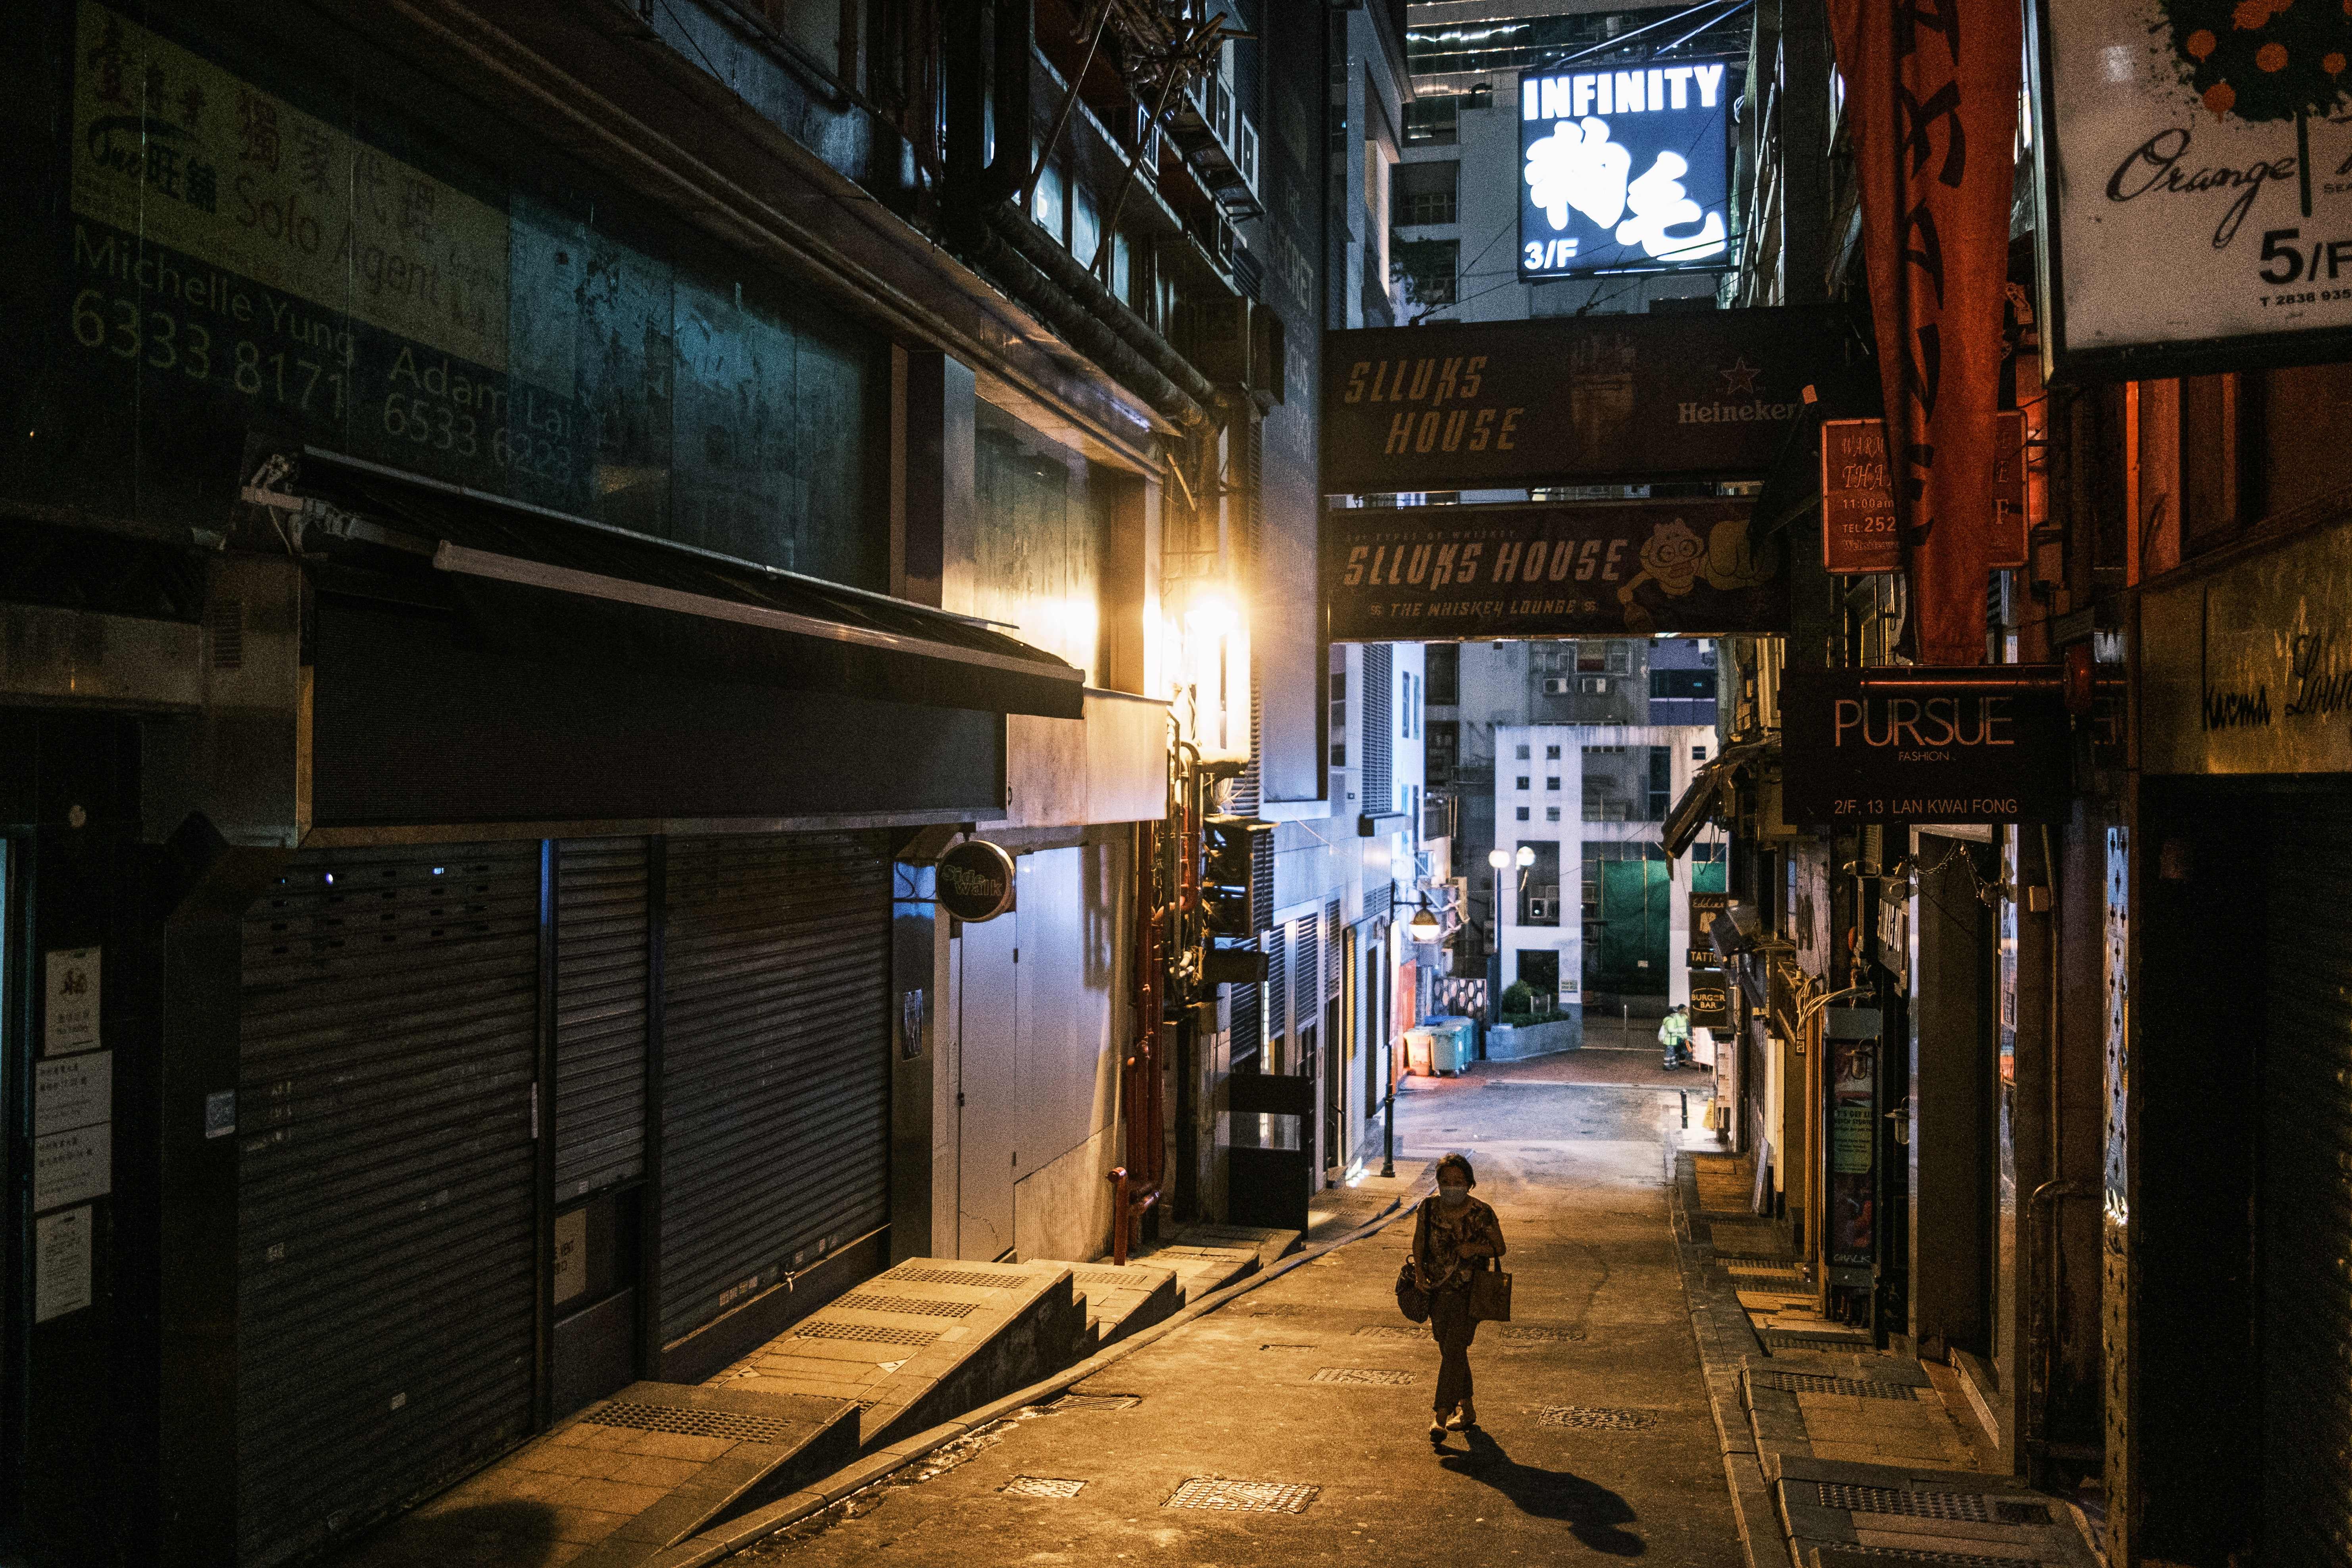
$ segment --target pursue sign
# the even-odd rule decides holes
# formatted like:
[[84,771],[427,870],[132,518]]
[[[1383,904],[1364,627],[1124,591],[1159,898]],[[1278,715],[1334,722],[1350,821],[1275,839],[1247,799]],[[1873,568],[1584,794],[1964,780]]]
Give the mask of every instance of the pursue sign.
[[1773,465],[1812,384],[1827,414],[1854,416],[1876,413],[1880,395],[1867,335],[1843,304],[1647,315],[1606,315],[1340,331],[1325,335],[1322,406],[1326,493],[1380,494],[1528,486],[1761,478]]
[[2264,364],[2341,359],[2352,345],[2352,21],[2339,5],[2257,0],[2050,0],[2026,11],[2040,26],[2031,47],[2041,234],[2045,237],[2041,340],[2051,379],[2169,377]]
[[1356,509],[1326,514],[1321,544],[1329,640],[1339,642],[1438,641],[1497,637],[1761,633],[1786,627],[1786,595],[1780,550],[1756,548],[1747,501],[1698,500],[1602,503]]
[[[2054,668],[2011,666],[1984,669],[1787,670],[1782,695],[1782,812],[1790,821],[1828,826],[1872,822],[1990,823],[2056,819],[2066,815],[2071,782],[2071,732]],[[2020,680],[2045,680],[2044,687],[2022,688]]]
[[979,922],[994,919],[1013,907],[1017,871],[1013,858],[1002,847],[983,840],[967,839],[947,851],[937,866],[936,898],[939,907],[962,921]]

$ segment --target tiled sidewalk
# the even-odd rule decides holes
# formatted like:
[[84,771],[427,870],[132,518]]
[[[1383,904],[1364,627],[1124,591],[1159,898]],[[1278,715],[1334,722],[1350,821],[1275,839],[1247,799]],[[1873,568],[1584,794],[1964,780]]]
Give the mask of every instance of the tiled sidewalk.
[[1771,1256],[1773,1229],[1748,1216],[1742,1173],[1724,1155],[1684,1155],[1675,1175],[1675,1216],[1685,1281],[1750,1568],[1865,1568],[2000,1562],[2067,1568],[2100,1568],[2086,1523],[2066,1501],[2032,1491],[2011,1476],[1986,1473],[1925,1364],[1873,1349],[1848,1328],[1822,1320],[1789,1258]]

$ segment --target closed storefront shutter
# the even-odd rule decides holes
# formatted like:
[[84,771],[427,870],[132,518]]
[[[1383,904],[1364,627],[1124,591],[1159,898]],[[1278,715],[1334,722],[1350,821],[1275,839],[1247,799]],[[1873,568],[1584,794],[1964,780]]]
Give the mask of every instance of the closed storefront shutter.
[[889,1206],[888,862],[877,843],[840,835],[672,840],[667,850],[664,953],[663,1188],[660,1241],[662,1338],[672,1343],[781,1278],[885,1225]]
[[558,1203],[635,1179],[643,1173],[648,984],[648,846],[644,838],[562,842],[556,852],[555,1189]]
[[2268,903],[2268,1013],[2263,1030],[2264,1082],[2260,1255],[2263,1277],[2263,1562],[2282,1568],[2333,1568],[2352,1555],[2352,1376],[2346,1375],[2347,1347],[2352,1347],[2352,1289],[2342,1261],[2352,1255],[2352,1181],[2347,1181],[2347,1151],[2352,1151],[2352,809],[2315,802],[2282,811],[2273,837]]
[[540,859],[535,842],[512,845],[303,852],[246,920],[239,1089],[238,1500],[241,1562],[268,1564],[340,1537],[528,1435],[532,1418],[535,1280],[534,1127]]

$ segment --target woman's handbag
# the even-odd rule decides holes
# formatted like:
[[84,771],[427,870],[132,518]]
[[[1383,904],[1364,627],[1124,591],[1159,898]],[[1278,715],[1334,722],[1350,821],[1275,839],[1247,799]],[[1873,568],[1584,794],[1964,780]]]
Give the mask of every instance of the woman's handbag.
[[1395,1296],[1400,1311],[1412,1323],[1423,1323],[1428,1321],[1431,1311],[1430,1295],[1418,1287],[1412,1262],[1409,1259],[1401,1265],[1395,1284]]
[[1418,1286],[1414,1262],[1421,1254],[1426,1232],[1427,1217],[1425,1209],[1417,1210],[1412,1247],[1408,1258],[1401,1265],[1395,1284],[1395,1296],[1400,1311],[1410,1322],[1422,1323],[1428,1321],[1432,1306],[1430,1295]]
[[1472,1321],[1509,1321],[1511,1314],[1512,1275],[1491,1265],[1487,1268],[1474,1271],[1471,1276],[1468,1303]]

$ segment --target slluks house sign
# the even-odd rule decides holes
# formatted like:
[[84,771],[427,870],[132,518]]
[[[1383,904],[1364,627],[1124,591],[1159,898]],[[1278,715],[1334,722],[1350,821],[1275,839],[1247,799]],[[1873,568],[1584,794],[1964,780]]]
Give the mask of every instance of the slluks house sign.
[[1769,469],[1803,407],[1803,388],[1813,385],[1828,415],[1864,416],[1877,412],[1875,371],[1843,305],[1647,315],[1615,315],[1355,331],[1328,334],[1323,359],[1325,493],[1394,493],[1558,484],[1690,480],[1757,477]]

